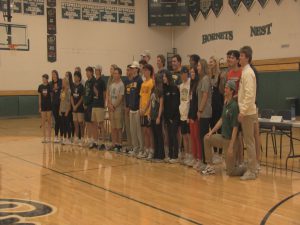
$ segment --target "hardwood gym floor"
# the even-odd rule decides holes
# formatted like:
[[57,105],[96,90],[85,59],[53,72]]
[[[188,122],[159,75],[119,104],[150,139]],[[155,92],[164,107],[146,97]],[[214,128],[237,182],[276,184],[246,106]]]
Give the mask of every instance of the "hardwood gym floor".
[[[169,225],[178,224],[182,225],[203,224],[211,225],[218,224],[223,225],[272,224],[277,225],[294,224],[300,224],[300,159],[289,159],[288,164],[288,170],[285,170],[285,160],[289,143],[285,137],[283,156],[280,161],[279,156],[274,156],[270,144],[268,160],[262,152],[262,167],[258,180],[243,182],[236,178],[229,178],[222,169],[218,167],[217,175],[205,177],[191,169],[178,165],[152,163],[109,152],[92,151],[71,146],[64,146],[41,143],[39,125],[41,121],[37,118],[29,119],[4,119],[0,121],[0,224],[14,224],[18,221],[23,224],[60,225]],[[300,154],[300,142],[294,141],[296,153]],[[300,131],[295,129],[295,137],[300,138]],[[261,143],[265,144],[263,135]]]

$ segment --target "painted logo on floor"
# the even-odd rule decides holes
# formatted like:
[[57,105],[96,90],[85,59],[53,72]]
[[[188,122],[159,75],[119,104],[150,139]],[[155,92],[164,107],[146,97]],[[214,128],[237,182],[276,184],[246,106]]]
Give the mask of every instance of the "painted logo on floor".
[[40,223],[36,222],[26,222],[26,219],[31,219],[31,218],[47,216],[54,213],[56,210],[56,208],[48,204],[42,202],[38,202],[29,200],[15,199],[4,199],[0,198],[0,225],[40,225]]

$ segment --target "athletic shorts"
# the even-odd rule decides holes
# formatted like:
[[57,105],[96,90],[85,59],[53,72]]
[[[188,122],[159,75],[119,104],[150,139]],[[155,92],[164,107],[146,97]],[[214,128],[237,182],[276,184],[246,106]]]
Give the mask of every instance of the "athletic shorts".
[[124,114],[121,110],[117,110],[119,111],[110,112],[110,118],[111,128],[114,129],[122,129],[123,125],[123,114]]
[[80,122],[80,123],[84,121],[84,113],[74,112],[73,113],[73,121],[76,122]]
[[41,111],[44,112],[52,111],[52,106],[50,105],[42,105],[41,107]]
[[141,118],[140,116],[141,127],[151,127],[151,119],[147,116],[142,116]]
[[188,125],[187,121],[180,121],[181,134],[183,135],[191,133],[190,132],[189,123]]
[[105,117],[105,113],[104,108],[97,108],[93,107],[92,110],[91,121],[94,122],[98,122],[96,123],[103,122],[104,122]]
[[85,108],[84,116],[85,122],[91,122],[92,108],[92,106],[87,106],[86,110]]

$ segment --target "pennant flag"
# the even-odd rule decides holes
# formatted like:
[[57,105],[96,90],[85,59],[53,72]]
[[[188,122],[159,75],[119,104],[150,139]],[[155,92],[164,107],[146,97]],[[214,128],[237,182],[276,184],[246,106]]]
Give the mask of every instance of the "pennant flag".
[[258,0],[258,1],[260,4],[263,9],[265,7],[268,0]]
[[189,11],[191,15],[194,20],[194,22],[197,18],[199,14],[200,10],[200,0],[189,0],[189,6],[188,4]]
[[214,13],[217,18],[219,16],[221,11],[223,7],[223,0],[213,0],[212,3],[212,7],[211,5],[212,10]]
[[242,0],[243,4],[244,4],[248,11],[250,10],[253,4],[254,0]]
[[229,4],[234,13],[236,14],[240,6],[241,0],[229,0]]
[[200,10],[204,18],[206,19],[208,15],[211,8],[212,2],[212,0],[200,0]]

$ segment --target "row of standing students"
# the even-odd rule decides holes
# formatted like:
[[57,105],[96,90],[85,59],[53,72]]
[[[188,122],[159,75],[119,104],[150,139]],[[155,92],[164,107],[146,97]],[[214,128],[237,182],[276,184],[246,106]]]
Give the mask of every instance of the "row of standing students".
[[[90,148],[104,149],[103,125],[104,119],[104,108],[108,107],[112,133],[112,149],[140,158],[145,158],[149,160],[162,161],[173,163],[180,162],[201,171],[205,170],[205,162],[204,137],[216,124],[221,116],[224,99],[220,87],[225,84],[221,82],[222,78],[219,70],[214,66],[209,67],[206,60],[198,58],[189,68],[181,66],[181,56],[175,55],[172,59],[173,73],[164,69],[165,59],[160,54],[157,58],[158,72],[154,75],[154,68],[148,63],[141,66],[137,61],[128,65],[124,84],[121,80],[122,70],[115,65],[111,65],[111,76],[106,87],[101,75],[102,70],[100,66],[96,67],[96,79],[94,75],[94,70],[91,66],[86,69],[87,80],[84,88],[81,82],[81,74],[78,70],[74,74],[75,84],[71,80],[71,74],[67,73],[62,82],[58,77],[57,71],[52,72],[52,81],[49,85],[47,75],[43,75],[43,84],[39,86],[40,100],[40,109],[43,123],[51,121],[51,110],[55,120],[55,135],[54,142],[61,142],[65,144],[71,144],[70,136],[72,132],[71,125],[74,121],[75,135],[74,144],[83,144],[84,130],[84,121],[87,129],[87,143]],[[127,145],[123,148],[121,134],[124,124],[127,135]],[[44,134],[45,142],[49,141],[51,129],[48,123],[48,136]],[[212,57],[210,64],[217,65],[217,60]],[[58,133],[60,128],[63,140],[59,140]],[[102,144],[97,141],[102,137]],[[238,80],[234,81],[238,84]]]

